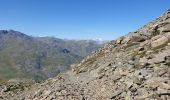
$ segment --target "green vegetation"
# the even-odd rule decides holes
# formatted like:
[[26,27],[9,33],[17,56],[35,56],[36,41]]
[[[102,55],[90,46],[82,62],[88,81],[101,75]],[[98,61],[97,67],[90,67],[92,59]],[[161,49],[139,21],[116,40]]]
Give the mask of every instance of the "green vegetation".
[[[87,66],[91,65],[92,63],[93,65],[96,60],[97,62],[97,58],[103,57],[105,55],[104,52],[98,52],[97,56],[94,56],[94,55],[91,57],[87,59],[86,60],[86,61],[82,63],[82,66],[86,67]],[[74,68],[74,69],[77,74],[82,72],[85,71],[80,69],[82,68],[79,67],[78,67]]]
[[127,44],[128,45],[123,48],[127,49],[135,45],[140,44],[136,42],[131,42]]
[[7,81],[5,80],[0,79],[0,85],[5,83]]
[[135,51],[133,51],[130,55],[133,57],[137,56],[137,55],[141,58],[145,56],[146,56],[146,51],[141,52]]
[[61,71],[63,71],[68,68],[70,64],[75,63],[81,60],[87,55],[96,49],[102,46],[103,45],[99,44],[95,41],[91,41],[81,40],[77,41],[71,40],[63,40],[55,38],[46,37],[38,38],[31,37],[16,31],[6,31],[9,33],[5,34],[1,30],[0,33],[0,79],[22,78],[34,79],[38,81],[40,81],[49,77],[51,77],[55,76]]
[[161,31],[157,30],[151,34],[153,38],[153,36],[156,36],[160,34],[160,32]]
[[89,64],[93,64],[97,59],[98,58],[103,57],[104,56],[104,52],[100,52],[97,56],[94,56],[88,59],[86,59],[88,60],[84,62],[84,64],[89,65]]
[[145,55],[146,57],[146,51],[144,51],[140,53],[137,54],[140,55],[140,58],[144,57]]
[[159,63],[154,65],[156,66],[154,67],[160,67],[162,65]]

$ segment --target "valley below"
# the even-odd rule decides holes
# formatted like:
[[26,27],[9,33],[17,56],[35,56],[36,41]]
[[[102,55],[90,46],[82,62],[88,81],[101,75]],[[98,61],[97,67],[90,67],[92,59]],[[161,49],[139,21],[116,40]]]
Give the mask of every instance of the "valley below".
[[70,64],[77,63],[82,60],[82,59],[93,51],[101,47],[102,47],[103,44],[98,41],[90,40],[68,40],[60,39],[52,37],[33,37],[17,31],[11,30],[0,30],[0,80],[19,79],[25,80],[26,79],[30,80],[41,81],[47,79],[47,78],[56,76],[59,73],[69,68]]

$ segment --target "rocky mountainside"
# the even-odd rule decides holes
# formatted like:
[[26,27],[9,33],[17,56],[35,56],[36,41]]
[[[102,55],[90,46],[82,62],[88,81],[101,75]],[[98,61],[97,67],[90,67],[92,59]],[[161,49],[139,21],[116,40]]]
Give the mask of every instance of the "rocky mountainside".
[[161,16],[134,32],[131,32],[125,36],[123,36],[107,44],[102,48],[94,52],[85,59],[81,61],[81,63],[71,65],[72,69],[65,72],[61,73],[55,78],[51,78],[42,83],[35,84],[27,88],[22,89],[16,88],[15,91],[10,89],[10,87],[2,88],[1,91],[1,99],[8,100],[64,100],[170,100],[170,10],[169,10]]
[[35,37],[29,36],[20,32],[12,30],[0,30],[0,81],[2,80],[6,80],[14,78],[21,78],[32,79],[38,81],[39,81],[55,76],[60,72],[68,68],[70,64],[77,62],[81,60],[90,53],[98,48],[102,46],[102,44],[98,44],[97,41],[87,40],[78,40],[80,41],[72,40],[64,40],[56,38],[48,37]]

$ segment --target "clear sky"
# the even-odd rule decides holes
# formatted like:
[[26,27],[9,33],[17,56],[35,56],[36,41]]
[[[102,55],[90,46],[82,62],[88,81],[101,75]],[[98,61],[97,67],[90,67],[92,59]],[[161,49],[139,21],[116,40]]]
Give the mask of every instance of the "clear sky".
[[95,39],[100,38],[104,40],[109,40],[114,39],[131,31],[134,31],[148,22],[161,15],[165,11],[170,8],[170,0],[0,0],[0,29],[11,29],[15,30],[20,31],[29,35],[36,36],[53,36],[58,38],[75,39]]

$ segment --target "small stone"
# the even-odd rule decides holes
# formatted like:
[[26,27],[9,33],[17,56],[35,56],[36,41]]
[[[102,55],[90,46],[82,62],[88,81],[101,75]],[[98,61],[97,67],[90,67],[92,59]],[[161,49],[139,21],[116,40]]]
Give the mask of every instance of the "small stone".
[[165,61],[167,65],[170,65],[170,56],[166,56],[168,57],[165,57]]
[[129,89],[133,84],[133,80],[127,80],[126,82],[125,80],[126,88]]
[[123,42],[123,37],[119,37],[121,38],[117,39],[116,43],[119,44],[121,44],[122,40]]
[[144,95],[148,95],[149,90],[148,92],[145,88],[141,88],[137,89],[137,91],[138,95],[143,96]]
[[157,93],[160,94],[164,94],[169,93],[170,95],[170,90],[163,89],[159,87],[157,89]]
[[63,94],[60,92],[56,92],[56,94],[57,96]]
[[51,93],[51,91],[50,90],[46,90],[46,92],[45,90],[43,95],[50,95]]
[[62,90],[61,92],[62,94],[66,94],[68,92],[66,90]]
[[154,52],[152,51],[154,50],[148,50],[147,52],[146,50],[146,55],[148,55]]
[[139,65],[143,65],[147,63],[148,63],[148,58],[147,60],[144,56],[144,58],[140,58],[139,63],[141,64]]
[[138,84],[142,84],[140,80],[138,80],[140,79],[135,76],[133,76],[132,79],[134,83]]
[[121,63],[123,62],[118,62],[119,65],[123,64]]
[[128,62],[128,63],[132,65],[134,65],[135,62],[131,60]]
[[34,93],[34,97],[36,97],[40,96],[43,92],[43,90],[39,90]]
[[156,94],[151,93],[153,94],[145,94],[141,96],[137,96],[136,95],[135,100],[156,100],[154,99],[148,99],[151,97],[155,95]]
[[136,92],[138,88],[138,85],[137,84],[133,84],[131,88],[129,90],[132,92]]
[[112,96],[111,99],[113,99],[117,96],[121,94],[123,91],[122,89],[115,91]]
[[114,77],[112,78],[114,81],[119,80],[122,76],[119,74],[114,74]]
[[160,83],[159,87],[162,89],[170,90],[170,85],[162,82],[163,83]]

